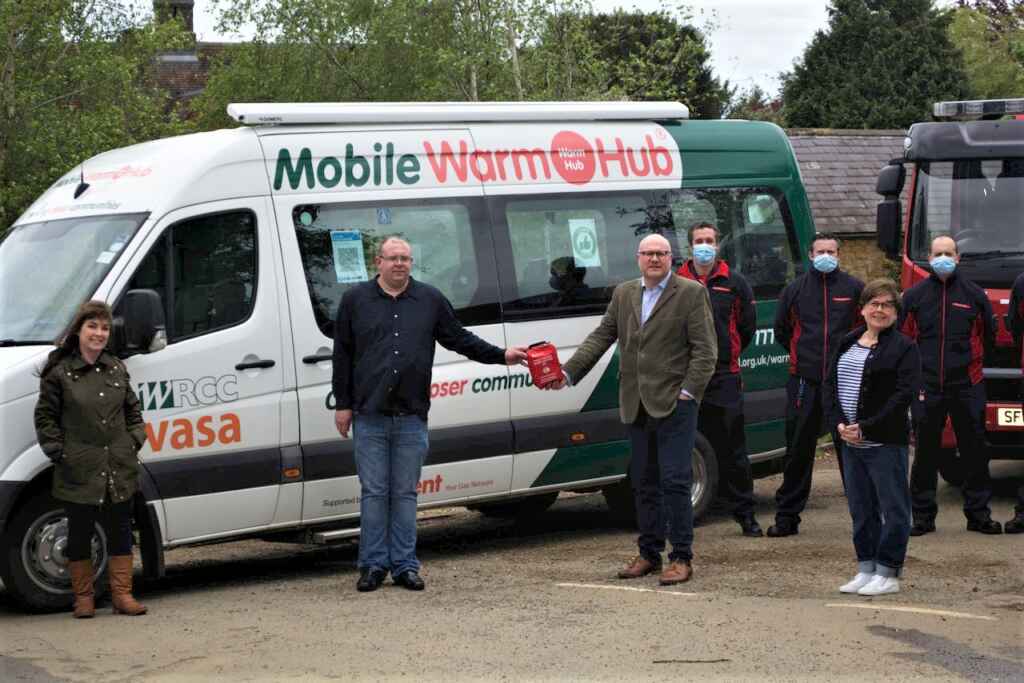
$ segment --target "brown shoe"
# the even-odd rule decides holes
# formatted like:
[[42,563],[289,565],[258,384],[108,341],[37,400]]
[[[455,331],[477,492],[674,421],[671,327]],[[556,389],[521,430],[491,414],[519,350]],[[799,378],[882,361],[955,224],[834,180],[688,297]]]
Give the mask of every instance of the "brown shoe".
[[109,557],[109,573],[113,613],[134,616],[145,614],[147,610],[145,606],[136,601],[132,595],[132,589],[133,559],[132,555],[122,555]]
[[72,590],[74,598],[74,606],[73,617],[77,619],[82,618],[92,618],[95,614],[94,591],[93,582],[94,578],[91,560],[82,560],[78,561],[69,561],[68,566],[70,573]]
[[660,577],[659,584],[665,586],[678,584],[690,580],[693,574],[693,570],[689,561],[683,561],[677,560],[672,562],[662,572]]
[[624,569],[618,572],[617,576],[621,579],[628,579],[639,578],[645,576],[661,569],[661,564],[652,562],[637,554]]

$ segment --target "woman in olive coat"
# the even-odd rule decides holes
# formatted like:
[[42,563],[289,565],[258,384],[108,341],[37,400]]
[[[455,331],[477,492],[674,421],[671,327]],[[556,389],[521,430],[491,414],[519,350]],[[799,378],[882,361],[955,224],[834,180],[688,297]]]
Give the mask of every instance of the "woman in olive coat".
[[114,613],[141,615],[147,610],[132,597],[132,499],[138,487],[138,452],[146,437],[140,406],[123,363],[105,350],[110,334],[112,319],[111,308],[101,301],[89,301],[81,306],[63,339],[49,356],[41,372],[40,393],[35,412],[35,427],[40,448],[54,462],[53,497],[64,502],[68,519],[68,540],[66,550],[74,596],[74,618],[94,617],[92,538],[96,522],[102,523],[107,539],[110,586]]

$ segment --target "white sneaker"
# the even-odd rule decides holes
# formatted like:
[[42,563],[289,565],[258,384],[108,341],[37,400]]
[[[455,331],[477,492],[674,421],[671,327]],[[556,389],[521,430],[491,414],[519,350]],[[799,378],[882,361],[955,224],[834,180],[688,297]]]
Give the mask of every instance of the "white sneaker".
[[863,596],[875,596],[887,594],[898,593],[900,589],[899,580],[894,577],[884,577],[877,574],[869,583],[858,590],[857,593]]
[[857,573],[857,575],[850,581],[840,587],[839,590],[842,593],[846,593],[850,594],[857,593],[859,589],[867,585],[875,578],[873,574],[869,573]]

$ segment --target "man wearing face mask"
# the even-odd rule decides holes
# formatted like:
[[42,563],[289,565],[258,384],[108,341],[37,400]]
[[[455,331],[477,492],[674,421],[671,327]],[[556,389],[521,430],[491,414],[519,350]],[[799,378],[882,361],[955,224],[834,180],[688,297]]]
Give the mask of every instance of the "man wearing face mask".
[[[1024,273],[1021,273],[1016,279],[1012,287],[1010,301],[1009,312],[1007,318],[1007,326],[1011,333],[1020,355],[1020,366],[1024,369]],[[1024,533],[1024,480],[1018,487],[1015,516],[1004,525],[1005,534],[1017,534]],[[1024,401],[1024,379],[1020,383],[1021,397]]]
[[917,341],[921,353],[923,384],[914,407],[917,420],[915,456],[911,471],[911,489],[914,521],[910,534],[918,536],[935,531],[937,473],[942,434],[948,416],[951,420],[957,441],[957,447],[966,469],[966,478],[962,488],[968,530],[988,534],[1001,534],[1002,526],[992,519],[989,504],[991,494],[984,420],[986,397],[982,374],[985,353],[994,345],[994,318],[991,305],[983,289],[956,272],[959,256],[956,242],[950,236],[938,236],[932,240],[930,252],[931,275],[905,292],[899,326],[903,333]]
[[709,441],[716,454],[722,477],[722,491],[732,507],[733,515],[745,536],[760,537],[763,532],[755,517],[752,477],[745,441],[742,380],[740,376],[739,355],[752,341],[756,328],[756,314],[752,290],[743,276],[730,268],[727,262],[717,257],[719,232],[712,223],[699,222],[690,227],[688,234],[693,258],[680,267],[677,275],[698,282],[707,288],[710,298],[717,339],[718,355],[714,374],[705,391],[698,415],[698,429]]
[[[788,285],[780,296],[774,325],[775,341],[790,352],[790,377],[787,384],[786,433],[787,442],[783,483],[776,492],[777,511],[774,525],[766,532],[769,537],[782,537],[797,534],[803,511],[811,490],[814,454],[823,428],[823,418],[821,384],[824,379],[830,355],[845,335],[862,323],[859,302],[864,283],[839,269],[839,242],[834,236],[819,234],[814,238],[808,255],[813,267]],[[838,445],[841,441],[833,433],[833,441]]]

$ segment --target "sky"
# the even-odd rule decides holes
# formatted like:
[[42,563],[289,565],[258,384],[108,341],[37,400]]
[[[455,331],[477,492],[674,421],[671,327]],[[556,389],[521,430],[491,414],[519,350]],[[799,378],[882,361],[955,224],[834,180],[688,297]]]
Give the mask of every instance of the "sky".
[[[716,76],[745,91],[757,84],[769,94],[777,93],[779,86],[778,73],[790,70],[794,61],[800,57],[816,31],[827,26],[827,0],[688,0],[681,3],[689,7],[695,24],[699,27],[713,26],[708,33],[711,45],[712,63]],[[212,0],[196,0],[195,27],[198,39],[202,41],[215,41],[228,39],[214,32],[215,17],[211,12]],[[654,11],[668,4],[665,0],[592,0],[595,11],[612,11],[617,8]]]

